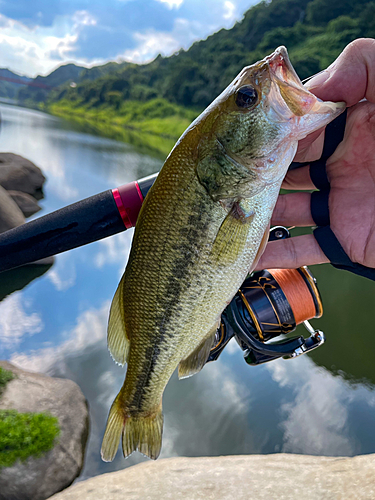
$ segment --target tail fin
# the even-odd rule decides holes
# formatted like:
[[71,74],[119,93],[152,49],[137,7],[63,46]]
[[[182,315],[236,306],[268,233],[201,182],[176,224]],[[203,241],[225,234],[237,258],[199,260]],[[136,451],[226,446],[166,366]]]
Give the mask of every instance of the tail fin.
[[122,434],[122,445],[123,453],[125,458],[137,450],[152,459],[156,460],[160,453],[162,441],[163,422],[162,407],[161,403],[157,412],[146,417],[142,416],[129,416],[125,415],[117,396],[111,407],[102,444],[101,455],[104,461],[109,462],[113,460],[116,454]]

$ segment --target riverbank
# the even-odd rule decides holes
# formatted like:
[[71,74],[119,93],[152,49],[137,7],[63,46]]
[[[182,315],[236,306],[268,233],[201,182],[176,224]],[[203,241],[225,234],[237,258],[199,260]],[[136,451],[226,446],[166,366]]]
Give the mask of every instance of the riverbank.
[[104,104],[98,107],[93,107],[88,104],[63,100],[46,105],[43,110],[69,121],[85,126],[90,132],[94,132],[109,138],[114,139],[144,147],[158,152],[166,156],[184,131],[199,113],[173,104],[158,98],[147,102],[133,101],[126,101],[117,105],[117,109],[113,104]]

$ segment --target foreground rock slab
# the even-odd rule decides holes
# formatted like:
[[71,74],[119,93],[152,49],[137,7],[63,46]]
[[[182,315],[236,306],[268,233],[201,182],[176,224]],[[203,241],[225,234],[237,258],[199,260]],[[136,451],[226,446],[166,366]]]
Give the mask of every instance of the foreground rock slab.
[[4,361],[0,361],[1,367],[14,373],[18,377],[8,383],[0,399],[0,409],[15,409],[20,412],[47,412],[58,418],[61,433],[58,442],[52,450],[38,458],[30,457],[24,462],[17,461],[12,467],[0,468],[0,500],[43,500],[69,486],[80,473],[83,465],[84,452],[88,434],[88,411],[86,401],[79,387],[73,381],[49,377],[41,374],[26,372]]
[[367,455],[350,458],[322,457],[286,454],[190,458],[183,457],[143,463],[121,471],[98,476],[77,484],[54,496],[50,500],[174,500],[178,499],[191,500],[247,500],[251,499],[264,500],[284,499],[289,500],[358,500],[375,498],[375,455]]

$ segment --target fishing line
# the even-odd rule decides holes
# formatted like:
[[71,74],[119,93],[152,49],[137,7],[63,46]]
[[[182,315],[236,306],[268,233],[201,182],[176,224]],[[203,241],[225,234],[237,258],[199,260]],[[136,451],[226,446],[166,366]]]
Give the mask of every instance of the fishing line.
[[302,323],[306,320],[316,317],[317,313],[315,304],[310,290],[305,280],[297,269],[274,269],[269,271],[280,286],[290,305],[297,325]]
[[326,70],[321,70],[321,71],[304,79],[300,81],[303,83],[303,84],[310,80],[314,77],[318,75],[319,75],[325,71]]

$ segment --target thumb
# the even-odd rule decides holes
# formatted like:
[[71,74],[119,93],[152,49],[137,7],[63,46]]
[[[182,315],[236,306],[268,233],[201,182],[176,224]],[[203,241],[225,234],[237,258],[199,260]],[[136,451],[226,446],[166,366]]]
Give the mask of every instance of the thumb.
[[375,39],[366,38],[356,40],[349,44],[335,61],[325,70],[306,83],[306,88],[323,100],[340,101],[345,101],[348,107],[352,106],[364,98],[371,102],[375,102]]

